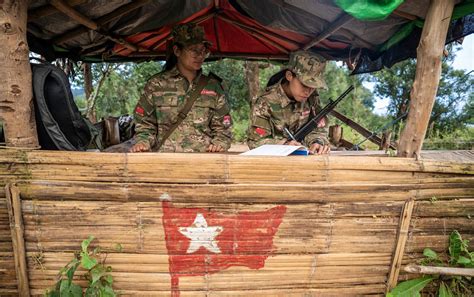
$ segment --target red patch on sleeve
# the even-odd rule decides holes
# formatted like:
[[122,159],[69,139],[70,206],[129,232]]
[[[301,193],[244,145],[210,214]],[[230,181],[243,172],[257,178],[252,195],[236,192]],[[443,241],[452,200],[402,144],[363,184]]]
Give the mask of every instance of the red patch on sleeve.
[[266,132],[266,130],[262,128],[255,128],[255,132],[259,135],[261,136],[265,136]]
[[217,96],[217,93],[216,92],[211,90],[203,89],[200,94],[202,95],[206,95]]
[[231,116],[229,115],[225,115],[223,118],[223,124],[227,126],[230,125],[231,125]]
[[137,106],[135,110],[135,113],[141,116],[144,116],[144,110],[141,106]]

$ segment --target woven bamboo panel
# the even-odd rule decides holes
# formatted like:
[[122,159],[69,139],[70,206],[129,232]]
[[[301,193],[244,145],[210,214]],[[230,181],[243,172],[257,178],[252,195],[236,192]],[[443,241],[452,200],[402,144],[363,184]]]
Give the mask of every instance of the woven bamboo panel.
[[16,278],[14,257],[13,253],[11,233],[9,223],[9,218],[6,204],[5,195],[4,191],[0,191],[0,285],[0,296],[18,296],[17,282]]
[[[446,249],[448,234],[456,228],[466,239],[474,240],[474,168],[472,163],[453,163],[381,157],[246,157],[231,155],[191,154],[120,154],[0,151],[0,176],[4,176],[3,183],[14,181],[20,190],[30,293],[40,295],[53,284],[57,273],[72,257],[72,253],[79,249],[81,241],[91,235],[96,237],[93,245],[108,249],[106,263],[113,267],[114,287],[124,295],[147,296],[169,296],[172,288],[171,268],[172,264],[166,231],[166,211],[187,209],[231,219],[235,230],[256,229],[241,241],[240,253],[251,255],[259,250],[261,239],[257,226],[265,226],[269,219],[261,214],[284,206],[281,223],[272,226],[271,251],[265,258],[263,266],[255,269],[245,265],[231,265],[211,273],[201,272],[179,278],[180,296],[248,296],[357,295],[384,294],[395,248],[402,207],[408,199],[415,199],[415,206],[411,220],[402,265],[406,265],[420,258],[424,247],[439,251]],[[218,246],[230,246],[236,242],[235,237],[221,235],[218,239]],[[6,219],[0,221],[4,229],[9,231],[7,212]],[[113,249],[118,243],[124,248],[120,253]],[[206,249],[200,248],[195,254],[207,254]],[[401,274],[399,279],[406,279],[407,275]]]

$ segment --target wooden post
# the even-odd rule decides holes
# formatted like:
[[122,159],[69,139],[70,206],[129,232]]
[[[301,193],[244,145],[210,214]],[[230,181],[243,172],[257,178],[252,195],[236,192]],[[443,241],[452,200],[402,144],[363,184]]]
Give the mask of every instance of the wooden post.
[[341,140],[343,137],[343,130],[342,126],[338,125],[333,125],[329,127],[329,136],[330,140],[333,144],[337,146],[340,144]]
[[260,88],[259,79],[259,62],[255,61],[246,61],[244,64],[245,79],[248,87],[249,89],[249,96],[248,100],[251,105],[249,106],[252,106],[257,97],[259,93]]
[[387,288],[386,292],[388,292],[396,286],[403,258],[405,246],[406,242],[408,238],[408,233],[410,225],[413,210],[415,202],[413,199],[409,199],[404,205],[401,213],[397,238],[396,247],[392,259],[391,269],[390,270],[387,283]]
[[405,157],[414,157],[420,153],[434,102],[440,78],[443,51],[454,5],[455,0],[432,0],[428,10],[419,45],[417,49],[417,63],[415,79],[413,85],[410,95],[410,109],[406,125],[401,135],[400,142],[398,149],[398,156]]
[[38,147],[38,143],[33,103],[32,76],[29,60],[29,50],[26,37],[27,12],[28,0],[6,0],[0,2],[0,117],[4,122],[5,137],[7,146],[24,147],[34,148]]
[[390,148],[392,132],[391,130],[388,130],[384,132],[381,139],[381,143],[379,147],[380,151],[381,150],[387,151]]
[[15,267],[18,286],[18,295],[22,297],[26,297],[30,296],[26,257],[24,237],[24,229],[21,206],[20,194],[19,189],[14,185],[8,183],[5,188],[6,194],[6,199],[9,216],[9,220],[12,239],[13,250],[15,262]]
[[474,268],[469,268],[447,267],[425,266],[418,265],[410,264],[411,265],[405,266],[404,271],[409,273],[424,274],[429,274],[448,275],[463,276],[474,277]]

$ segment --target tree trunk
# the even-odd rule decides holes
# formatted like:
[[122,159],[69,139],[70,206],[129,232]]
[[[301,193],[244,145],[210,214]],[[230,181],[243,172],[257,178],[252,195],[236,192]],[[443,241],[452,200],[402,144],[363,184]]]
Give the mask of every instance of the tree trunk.
[[1,73],[0,78],[0,117],[4,122],[4,127],[6,142],[7,146],[37,148],[38,144],[33,102],[32,79],[32,75],[29,60],[29,50],[26,38],[27,9],[28,5],[28,0],[6,0],[0,2],[0,69]]
[[443,51],[453,9],[455,0],[432,0],[428,10],[419,45],[417,49],[417,62],[415,80],[410,95],[410,109],[406,125],[401,135],[398,150],[398,156],[405,157],[413,157],[418,156],[421,150],[435,98],[440,78]]
[[256,99],[259,94],[259,63],[254,61],[246,61],[244,65],[245,71],[245,77],[249,90],[249,102],[252,106]]
[[89,63],[85,63],[83,64],[84,86],[86,100],[90,97],[93,91],[93,82],[92,77],[91,64]]
[[[107,64],[104,70],[102,70],[102,73],[97,85],[91,94],[87,97],[86,96],[87,107],[86,112],[86,116],[92,123],[96,123],[97,121],[96,104],[97,99],[100,89],[112,70],[116,69],[110,65],[112,64]],[[92,81],[91,83],[91,91],[92,89]],[[92,73],[91,76],[92,78]]]

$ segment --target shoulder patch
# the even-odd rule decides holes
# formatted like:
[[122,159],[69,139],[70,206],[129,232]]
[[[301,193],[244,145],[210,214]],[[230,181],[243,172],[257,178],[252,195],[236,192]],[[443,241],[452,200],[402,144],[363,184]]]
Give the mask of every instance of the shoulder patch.
[[135,113],[141,116],[144,116],[144,110],[141,106],[137,105],[135,109]]
[[203,95],[217,96],[218,95],[217,92],[216,92],[213,90],[203,89],[200,94]]

